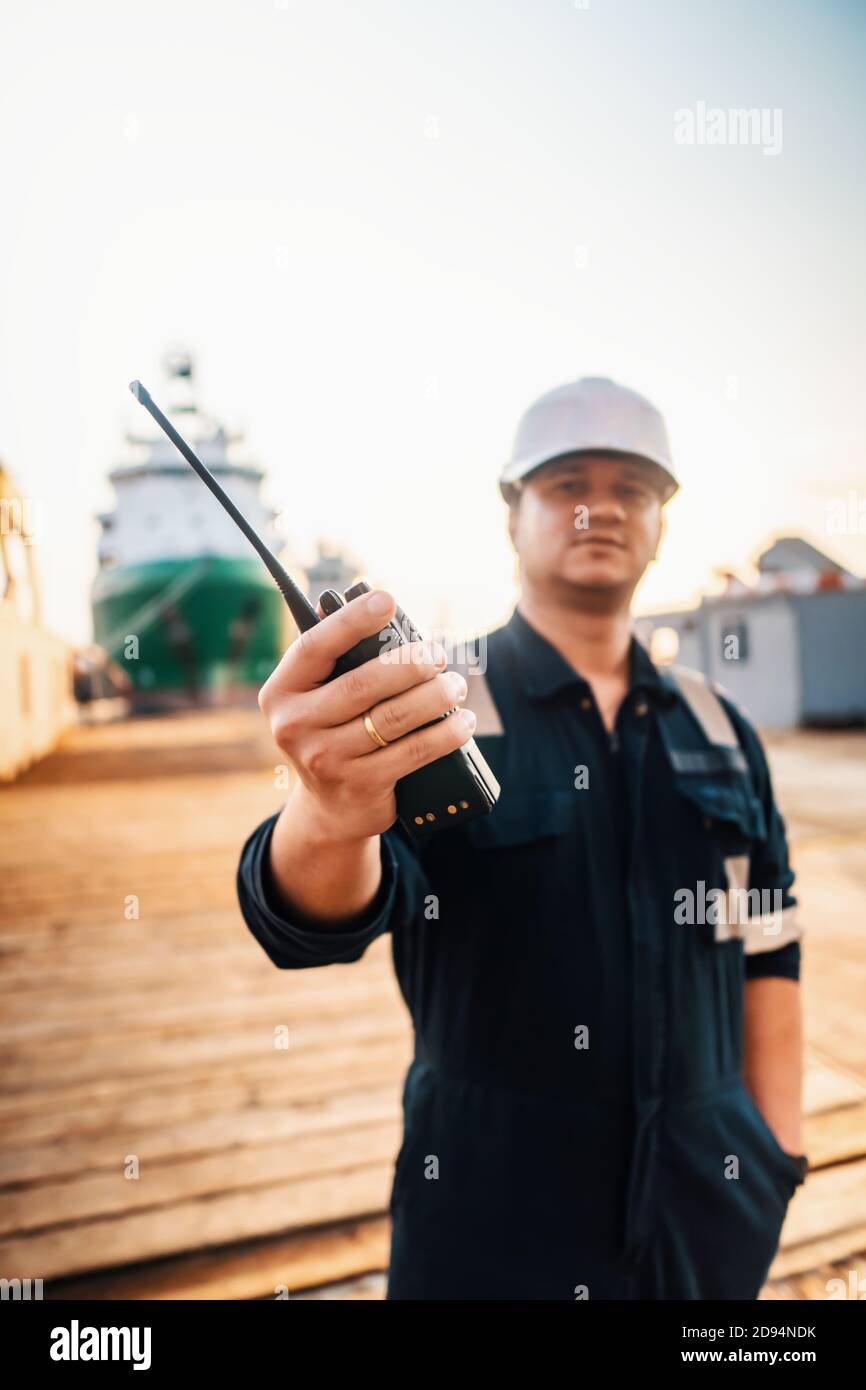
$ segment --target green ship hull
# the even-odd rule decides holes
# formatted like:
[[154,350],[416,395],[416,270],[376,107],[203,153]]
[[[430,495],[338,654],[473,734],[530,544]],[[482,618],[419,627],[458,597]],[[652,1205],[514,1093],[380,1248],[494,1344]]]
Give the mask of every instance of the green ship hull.
[[256,558],[211,556],[166,560],[107,569],[97,574],[92,595],[95,640],[128,676],[135,696],[157,701],[161,695],[186,702],[207,704],[224,701],[241,688],[260,687],[278,662],[294,631],[284,600]]

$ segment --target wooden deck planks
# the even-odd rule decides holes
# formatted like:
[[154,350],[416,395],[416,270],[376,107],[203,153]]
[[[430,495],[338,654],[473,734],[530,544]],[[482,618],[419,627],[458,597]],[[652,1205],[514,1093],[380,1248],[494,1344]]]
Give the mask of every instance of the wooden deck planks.
[[47,1290],[47,1296],[93,1299],[253,1299],[273,1297],[286,1288],[291,1298],[298,1290],[321,1288],[383,1270],[388,1258],[390,1235],[388,1219],[380,1216],[265,1240],[245,1242],[234,1247],[211,1250],[174,1260],[157,1260],[147,1266],[84,1279],[62,1281]]
[[[412,1043],[406,1013],[392,976],[389,941],[376,941],[361,962],[324,971],[278,972],[245,930],[234,902],[234,871],[241,839],[283,799],[274,784],[275,756],[255,710],[76,729],[59,754],[0,795],[4,863],[0,883],[0,1043],[6,1064],[0,1077],[0,1273],[39,1276],[82,1297],[273,1297],[277,1288],[313,1298],[381,1298],[388,1240],[386,1209],[400,1127],[399,1094]],[[765,1297],[826,1296],[827,1270],[852,1267],[866,1247],[866,951],[862,931],[866,903],[860,785],[850,773],[847,749],[866,750],[862,736],[806,737],[771,742],[774,777],[784,803],[788,789],[802,907],[811,931],[803,958],[807,1006],[806,1145],[814,1170],[792,1203]],[[139,1179],[124,1178],[122,1162],[131,1153],[141,1162]],[[123,916],[129,894],[139,899],[138,920]],[[273,1046],[278,1027],[288,1028],[289,1049]]]

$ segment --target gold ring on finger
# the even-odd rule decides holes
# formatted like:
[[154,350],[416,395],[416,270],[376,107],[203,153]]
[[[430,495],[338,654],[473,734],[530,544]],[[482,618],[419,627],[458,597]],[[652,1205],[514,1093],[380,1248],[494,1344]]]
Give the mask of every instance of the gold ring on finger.
[[383,748],[388,746],[388,741],[383,738],[376,728],[369,712],[364,715],[364,725],[367,732],[372,741],[378,746]]

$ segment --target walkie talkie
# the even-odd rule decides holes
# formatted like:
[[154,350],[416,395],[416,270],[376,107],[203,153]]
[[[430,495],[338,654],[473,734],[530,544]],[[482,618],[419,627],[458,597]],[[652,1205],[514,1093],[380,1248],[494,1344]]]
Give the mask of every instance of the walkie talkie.
[[[398,780],[395,790],[398,818],[410,836],[424,839],[439,829],[490,813],[500,794],[500,786],[472,738],[461,747]],[[137,380],[130,383],[130,389],[236,523],[258,553],[279,588],[300,631],[306,631],[321,621],[315,609],[202,461],[197,456],[152,399],[145,387]],[[329,679],[335,678],[383,653],[422,638],[403,610],[397,607],[391,621],[379,632],[361,640],[338,659]],[[362,580],[352,585],[343,595],[332,589],[325,590],[319,600],[327,616],[360,594],[370,591],[371,586]],[[428,723],[434,723],[453,714],[456,708]]]

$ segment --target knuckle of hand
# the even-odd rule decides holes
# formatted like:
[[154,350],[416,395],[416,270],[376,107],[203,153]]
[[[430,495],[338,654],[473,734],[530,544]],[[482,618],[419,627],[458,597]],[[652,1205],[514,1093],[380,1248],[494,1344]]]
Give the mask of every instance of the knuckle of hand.
[[272,735],[279,746],[284,749],[293,745],[296,740],[300,725],[294,706],[290,703],[275,709],[271,716],[271,729]]
[[393,735],[405,726],[405,704],[401,701],[389,701],[377,710],[374,721],[377,727],[381,727],[387,732]]
[[325,740],[313,740],[304,750],[304,767],[311,776],[320,781],[328,781],[332,779],[333,769],[333,760],[329,743]]
[[354,668],[347,673],[345,687],[347,695],[354,701],[366,699],[368,691],[368,679],[363,673],[362,668]]
[[413,758],[420,760],[428,757],[430,749],[430,739],[426,730],[415,733],[412,737],[411,744],[411,754]]
[[315,649],[315,638],[316,628],[314,627],[300,632],[293,645],[294,654],[304,659]]

